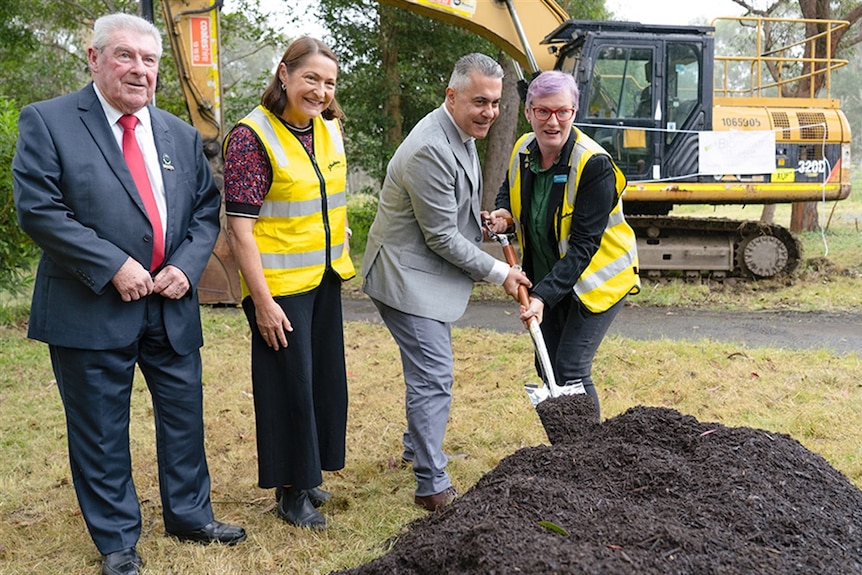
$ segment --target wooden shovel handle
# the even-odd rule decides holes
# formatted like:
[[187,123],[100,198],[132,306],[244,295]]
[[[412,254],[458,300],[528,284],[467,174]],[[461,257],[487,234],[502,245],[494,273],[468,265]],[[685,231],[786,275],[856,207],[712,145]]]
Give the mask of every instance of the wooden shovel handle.
[[[513,245],[509,244],[502,247],[503,254],[507,263],[512,267],[521,270]],[[529,307],[529,294],[526,286],[519,284],[518,293],[519,302],[525,307]]]

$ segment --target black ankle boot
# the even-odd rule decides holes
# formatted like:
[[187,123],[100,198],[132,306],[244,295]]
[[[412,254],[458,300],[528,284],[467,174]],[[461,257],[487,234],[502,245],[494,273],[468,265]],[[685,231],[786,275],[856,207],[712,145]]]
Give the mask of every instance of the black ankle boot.
[[[318,508],[331,498],[331,493],[318,487],[317,487],[306,490],[313,507]],[[277,502],[281,499],[285,488],[283,487],[275,487],[275,498]]]
[[322,528],[326,526],[326,520],[314,507],[308,496],[307,491],[293,487],[283,488],[280,499],[277,506],[277,513],[280,518],[293,525],[300,527],[316,529],[317,528]]

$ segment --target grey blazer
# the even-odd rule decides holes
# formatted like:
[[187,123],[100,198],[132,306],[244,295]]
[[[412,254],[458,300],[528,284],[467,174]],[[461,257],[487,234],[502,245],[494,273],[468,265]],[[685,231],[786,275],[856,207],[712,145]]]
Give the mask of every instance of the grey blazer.
[[487,277],[497,260],[481,248],[483,239],[480,217],[482,185],[481,176],[474,176],[468,154],[455,125],[441,106],[421,120],[402,143],[389,163],[375,219],[369,232],[363,266],[363,289],[369,296],[405,313],[446,322],[457,320],[466,309],[473,283]]

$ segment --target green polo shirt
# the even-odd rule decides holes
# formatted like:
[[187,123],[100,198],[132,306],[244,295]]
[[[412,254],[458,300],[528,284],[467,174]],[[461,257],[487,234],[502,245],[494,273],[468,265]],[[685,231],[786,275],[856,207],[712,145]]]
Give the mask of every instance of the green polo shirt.
[[529,168],[534,174],[534,185],[531,196],[530,216],[526,230],[528,237],[534,277],[530,278],[534,284],[542,280],[549,272],[558,259],[554,246],[549,245],[548,214],[548,204],[557,167],[555,163],[547,169],[542,169],[540,162],[531,162]]

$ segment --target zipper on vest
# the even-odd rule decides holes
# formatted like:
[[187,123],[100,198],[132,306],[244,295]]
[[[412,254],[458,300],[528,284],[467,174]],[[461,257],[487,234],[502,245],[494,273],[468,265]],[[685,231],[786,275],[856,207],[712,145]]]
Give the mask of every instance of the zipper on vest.
[[325,180],[313,155],[309,153],[310,160],[319,180],[321,193],[321,210],[325,235],[325,248],[326,258],[325,269],[329,271],[332,267],[331,246],[331,231],[329,219]]

